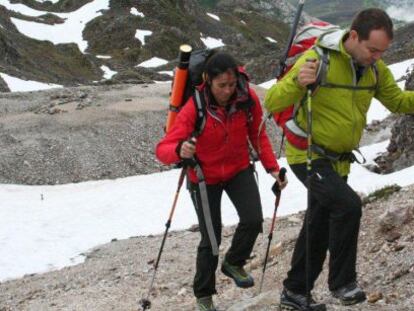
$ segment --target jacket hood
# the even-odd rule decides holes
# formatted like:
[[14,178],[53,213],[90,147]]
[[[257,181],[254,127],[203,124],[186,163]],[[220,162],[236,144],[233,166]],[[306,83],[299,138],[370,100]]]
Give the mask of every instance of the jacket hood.
[[334,51],[342,52],[344,51],[343,44],[343,40],[344,36],[348,34],[348,30],[344,30],[340,29],[342,30],[338,30],[331,32],[325,34],[320,37],[317,42],[317,46],[331,50],[336,50]]

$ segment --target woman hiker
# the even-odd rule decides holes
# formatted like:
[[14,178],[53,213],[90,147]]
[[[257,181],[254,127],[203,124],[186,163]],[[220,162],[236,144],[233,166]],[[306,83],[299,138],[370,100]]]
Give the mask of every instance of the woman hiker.
[[[156,147],[156,157],[165,164],[172,164],[195,158],[204,176],[204,181],[200,181],[195,168],[189,168],[188,172],[190,193],[198,217],[201,239],[197,252],[196,271],[193,288],[199,310],[215,311],[212,295],[216,294],[215,282],[215,272],[218,265],[218,253],[217,248],[220,244],[222,227],[221,214],[221,198],[224,190],[237,210],[239,221],[230,247],[226,254],[220,270],[227,276],[233,279],[238,287],[247,288],[254,285],[254,280],[243,268],[250,255],[258,234],[262,231],[263,218],[259,192],[249,155],[249,142],[253,147],[266,171],[277,180],[281,189],[286,186],[287,180],[282,182],[279,178],[279,167],[267,135],[264,128],[259,131],[262,115],[262,110],[257,94],[248,86],[248,78],[244,71],[229,54],[218,52],[206,60],[203,76],[205,82],[197,88],[205,103],[205,126],[196,138],[193,134],[197,117],[197,111],[193,97],[184,105],[171,129]],[[209,208],[210,219],[206,219],[203,208]],[[205,189],[208,200],[203,199],[203,194],[200,188]],[[199,181],[205,183],[205,187],[201,187]],[[215,241],[216,255],[212,246]],[[209,223],[211,229],[209,234]]]

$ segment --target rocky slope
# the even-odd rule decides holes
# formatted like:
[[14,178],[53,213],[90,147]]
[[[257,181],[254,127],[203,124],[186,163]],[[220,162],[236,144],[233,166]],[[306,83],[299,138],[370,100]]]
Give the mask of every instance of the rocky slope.
[[[0,99],[1,149],[0,164],[1,182],[35,184],[73,182],[93,179],[112,178],[158,171],[165,168],[158,165],[153,156],[153,146],[163,134],[162,128],[168,103],[169,84],[143,84],[72,88],[26,93],[2,94]],[[161,236],[136,237],[99,246],[86,254],[86,263],[49,273],[29,276],[0,284],[0,311],[48,310],[114,310],[137,311],[139,298],[145,297],[152,271],[152,265],[160,244]],[[412,303],[414,264],[412,257],[414,238],[411,228],[414,214],[413,186],[402,190],[388,199],[375,200],[377,194],[366,199],[360,244],[359,265],[360,281],[370,294],[371,303],[365,303],[352,310],[410,310]],[[276,310],[282,280],[286,273],[294,243],[303,215],[299,214],[278,220],[262,295],[256,298],[257,288],[241,291],[218,271],[218,304],[222,310]],[[182,231],[170,233],[158,273],[154,294],[151,298],[154,310],[194,310],[194,300],[191,289],[198,232]],[[270,222],[266,219],[265,234],[258,241],[249,268],[258,281]],[[315,297],[329,304],[329,310],[347,310],[330,297],[326,284],[326,270],[322,275],[314,292]],[[235,227],[225,228],[221,256],[229,244]],[[274,127],[269,125],[272,141],[276,141]],[[257,89],[261,98],[265,91]]]
[[[85,254],[86,259],[84,263],[56,271],[35,275],[28,275],[23,278],[0,283],[0,311],[18,311],[39,310],[58,311],[74,310],[103,311],[112,310],[127,311],[140,310],[138,302],[142,297],[146,297],[150,279],[153,274],[153,264],[159,249],[162,236],[133,237],[99,246]],[[413,188],[412,186],[385,197],[380,192],[365,199],[359,245],[358,267],[359,281],[369,295],[369,301],[353,307],[352,310],[377,311],[412,311],[414,286],[414,236],[412,230],[414,211]],[[257,296],[258,287],[244,290],[235,287],[232,281],[217,271],[217,285],[218,295],[215,300],[220,310],[237,311],[263,311],[278,310],[278,299],[281,288],[281,283],[287,272],[296,237],[301,224],[303,213],[278,219],[272,244],[262,294]],[[169,234],[158,271],[153,293],[150,297],[153,306],[151,310],[194,311],[194,299],[191,286],[194,272],[195,252],[200,234],[193,229],[185,231],[173,231]],[[259,238],[247,267],[258,283],[260,279],[270,220],[266,219],[264,229],[265,234]],[[313,292],[315,298],[327,304],[329,310],[347,311],[352,308],[342,306],[331,296],[327,287],[327,272],[325,267]],[[223,231],[223,243],[220,249],[220,259],[229,246],[235,227],[226,227]],[[279,208],[283,209],[283,198]]]
[[408,59],[413,57],[414,43],[414,24],[412,23],[399,28],[395,31],[394,36],[394,41],[389,50],[385,53],[384,58],[387,63],[391,64],[397,62],[402,59]]
[[[385,174],[400,170],[407,167],[414,165],[414,143],[413,139],[414,135],[414,115],[400,115],[393,124],[391,131],[390,145],[387,148],[387,152],[377,157],[375,161],[378,165],[377,172],[385,173]],[[408,78],[405,87],[407,90],[414,91],[414,70],[408,74]]]
[[[153,151],[156,144],[163,135],[163,127],[167,112],[170,83],[164,84],[127,84],[78,87],[26,93],[0,94],[0,183],[47,185],[48,184],[69,183],[91,180],[109,179],[150,173],[167,169],[156,161]],[[369,144],[390,138],[392,125],[397,121],[388,154],[379,158],[377,167],[372,170],[386,172],[414,165],[412,135],[413,121],[411,116],[399,116],[393,115],[382,122],[377,122],[368,126],[361,145]],[[269,122],[267,127],[275,150],[279,150],[280,135],[273,122]],[[262,99],[266,91],[256,87],[258,93]]]
[[[352,19],[358,11],[365,8],[374,7],[378,7],[387,10],[392,6],[407,9],[413,4],[410,0],[350,0],[346,1],[336,0],[308,0],[305,4],[304,10],[311,15],[325,21],[345,27],[349,26]],[[406,23],[396,18],[401,16],[399,14],[395,14],[394,11],[391,11],[392,18],[397,26],[401,26]],[[288,0],[292,5],[296,6],[299,0]]]
[[[2,182],[35,184],[72,182],[92,179],[111,178],[157,171],[162,169],[153,158],[152,152],[155,142],[161,137],[168,99],[169,84],[143,84],[72,88],[39,92],[4,94],[0,97],[1,151],[0,169]],[[127,311],[138,310],[138,300],[146,295],[154,261],[161,241],[161,236],[147,236],[112,242],[87,252],[85,263],[51,272],[0,283],[0,311],[53,310],[114,310]],[[412,256],[414,245],[412,229],[414,213],[413,186],[403,189],[387,199],[375,200],[375,195],[366,199],[360,240],[358,269],[361,283],[370,295],[370,302],[352,308],[352,310],[409,311],[413,303],[414,265]],[[256,296],[257,288],[242,291],[218,271],[218,294],[216,301],[221,310],[276,310],[282,281],[286,273],[294,243],[303,215],[299,214],[278,220],[262,295]],[[190,231],[173,232],[169,235],[151,300],[153,304],[152,310],[194,310],[194,300],[191,289],[198,233]],[[261,276],[261,268],[269,227],[267,218],[263,237],[259,239],[248,267],[258,282]],[[329,310],[350,310],[339,305],[330,295],[326,285],[327,275],[325,270],[315,287],[314,296],[328,304]],[[221,257],[229,245],[235,227],[225,228]],[[273,125],[269,127],[274,141]]]
[[[245,63],[257,81],[269,80],[273,74],[270,62],[276,62],[287,36],[289,29],[287,24],[292,18],[293,8],[283,0],[275,4],[270,0],[256,1],[220,1],[207,10],[195,0],[165,1],[135,0],[109,1],[109,9],[101,12],[102,14],[88,23],[83,30],[83,38],[89,43],[85,54],[81,53],[76,44],[64,44],[54,45],[47,41],[41,41],[29,38],[19,33],[11,18],[17,18],[43,24],[57,25],[66,21],[53,13],[66,12],[73,12],[92,0],[75,1],[71,0],[60,1],[56,3],[30,0],[16,0],[12,3],[20,3],[45,13],[36,17],[28,16],[9,10],[0,3],[0,71],[19,78],[72,86],[82,84],[90,84],[103,78],[103,72],[100,67],[104,65],[119,73],[110,80],[103,83],[140,82],[151,80],[162,80],[170,78],[157,72],[163,69],[173,69],[174,63],[153,70],[135,66],[153,57],[157,57],[172,61],[177,57],[179,46],[186,42],[196,48],[205,48],[201,38],[210,37],[223,40],[226,50],[235,53],[241,62]],[[146,37],[145,45],[135,37],[137,29],[152,31],[152,35]],[[4,81],[0,78],[0,91],[7,91]],[[131,14],[131,8],[135,8],[145,16]],[[208,16],[207,12],[218,14],[220,21]],[[272,37],[277,43],[270,42],[266,37]],[[111,58],[100,58],[99,55],[105,55]]]
[[[174,66],[180,44],[189,43],[195,48],[205,48],[201,38],[210,37],[223,40],[225,45],[224,49],[234,54],[247,68],[256,84],[272,78],[289,32],[290,23],[294,15],[297,2],[263,0],[259,1],[243,0],[185,0],[175,1],[125,0],[121,1],[109,0],[109,9],[101,11],[101,15],[85,25],[82,36],[88,43],[87,53],[82,53],[75,43],[54,45],[48,41],[41,41],[21,35],[11,19],[14,18],[49,25],[60,25],[66,21],[56,14],[74,12],[93,0],[62,0],[57,2],[28,0],[13,0],[12,3],[20,3],[39,11],[39,16],[28,16],[6,9],[6,3],[0,3],[0,72],[26,80],[32,80],[69,86],[91,84],[130,83],[141,83],[153,80],[166,80],[170,77],[158,72],[162,70],[171,70]],[[307,1],[305,8],[311,14],[335,23],[339,22],[335,18],[331,19],[329,14],[336,16],[347,24],[354,13],[361,7],[373,5],[372,1],[355,1],[327,2],[323,0]],[[409,30],[396,37],[395,49],[402,53],[409,54],[411,43]],[[155,68],[136,67],[138,64],[153,57],[158,57],[171,61],[169,64]],[[145,37],[145,45],[135,37],[137,29],[152,31],[152,35]],[[103,80],[104,70],[100,67],[104,65],[118,73],[109,80]],[[0,77],[0,92],[10,90]],[[311,20],[310,16],[303,12],[302,23]],[[137,9],[143,16],[131,14],[131,8]],[[206,14],[213,13],[219,17],[219,21]],[[271,42],[268,37],[278,42]]]
[[150,173],[161,169],[153,155],[153,149],[157,140],[162,136],[168,102],[169,84],[154,84],[150,85],[128,85],[70,88],[39,92],[6,94],[0,95],[0,144],[1,148],[0,173],[0,182],[5,183],[40,184],[50,184],[75,182]]
[[[130,84],[58,89],[38,92],[0,94],[0,183],[25,184],[49,184],[70,183],[91,180],[109,179],[156,172],[167,168],[160,165],[155,158],[153,150],[164,133],[163,129],[167,113],[170,83],[162,84],[146,84],[134,85]],[[278,147],[275,126],[269,126],[273,141]],[[262,99],[265,90],[257,88]]]
[[[338,0],[307,0],[305,4],[304,10],[311,15],[320,18],[320,19],[328,22],[346,27],[349,26],[350,22],[356,13],[360,10],[367,7],[384,6],[382,0],[369,0],[371,1],[355,0],[344,1]],[[298,1],[296,0],[289,0],[292,5],[297,5]]]

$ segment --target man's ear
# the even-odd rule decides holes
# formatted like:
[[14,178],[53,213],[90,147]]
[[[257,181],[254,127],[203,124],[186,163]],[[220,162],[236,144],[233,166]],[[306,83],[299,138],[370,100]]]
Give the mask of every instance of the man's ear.
[[351,30],[349,34],[349,37],[354,41],[359,41],[359,37],[358,33],[354,30]]

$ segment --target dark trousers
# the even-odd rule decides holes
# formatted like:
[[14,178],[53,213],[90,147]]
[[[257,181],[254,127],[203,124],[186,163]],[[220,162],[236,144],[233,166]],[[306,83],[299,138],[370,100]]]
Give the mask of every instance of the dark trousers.
[[[242,171],[229,181],[225,183],[211,185],[207,185],[207,189],[212,221],[218,245],[220,246],[222,225],[221,216],[221,199],[223,191],[225,191],[236,208],[239,218],[239,223],[237,227],[230,247],[226,254],[225,259],[227,262],[233,265],[243,266],[250,255],[257,237],[262,230],[263,217],[258,188],[251,168]],[[201,236],[201,240],[197,250],[196,271],[193,288],[195,296],[198,298],[212,295],[216,293],[215,284],[215,273],[218,263],[218,256],[213,256],[211,246],[206,227],[201,205],[200,191],[198,185],[192,184],[190,188],[192,198],[198,218]]]
[[[309,220],[310,258],[310,267],[309,271],[310,283],[310,289],[312,289],[316,280],[320,273],[328,250],[330,255],[328,285],[330,290],[334,290],[356,280],[356,270],[357,247],[362,205],[359,197],[347,183],[345,178],[338,175],[334,170],[330,161],[323,159],[317,159],[312,162],[311,195],[311,206],[307,209],[303,225],[296,243],[291,263],[291,268],[283,284],[288,289],[299,294],[306,294],[306,221]],[[306,164],[291,165],[291,169],[301,182],[307,186],[307,175]]]

